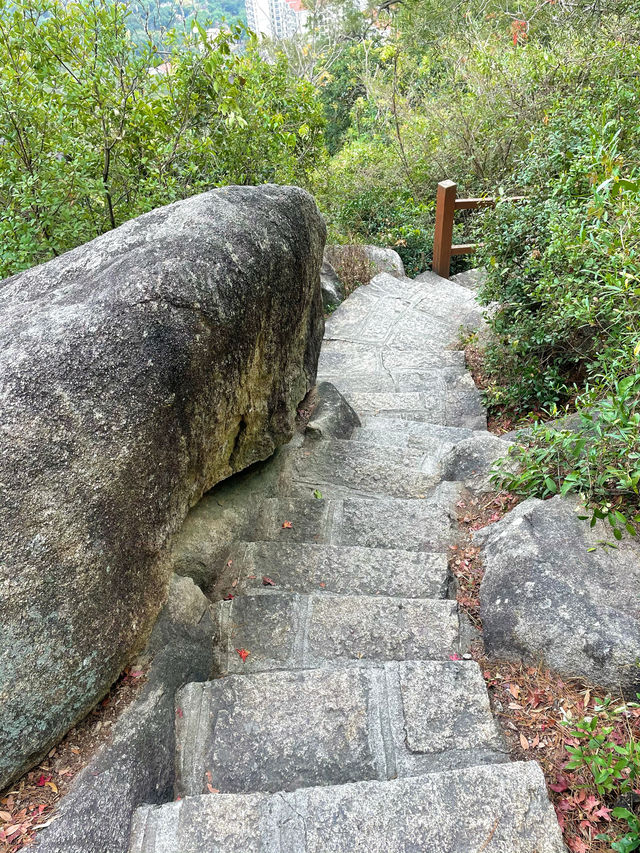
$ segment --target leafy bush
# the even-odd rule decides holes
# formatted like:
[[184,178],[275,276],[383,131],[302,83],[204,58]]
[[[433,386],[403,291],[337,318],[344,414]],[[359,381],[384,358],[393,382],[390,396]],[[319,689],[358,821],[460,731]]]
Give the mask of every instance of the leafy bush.
[[[612,395],[592,405],[580,408],[574,428],[565,429],[539,423],[534,426],[530,435],[521,436],[521,443],[513,447],[508,460],[500,460],[495,468],[494,483],[516,494],[545,498],[558,494],[580,493],[593,511],[591,522],[593,527],[597,519],[608,520],[616,539],[622,539],[624,529],[631,535],[636,535],[636,526],[640,521],[637,505],[640,486],[640,376],[628,376],[613,383]],[[515,472],[511,463],[514,458],[519,463]]]
[[245,30],[236,24],[212,41],[198,24],[190,34],[156,34],[155,42],[134,44],[128,29],[129,7],[118,0],[79,0],[67,3],[45,0],[0,0],[0,245],[0,278],[54,256],[156,206],[226,183],[304,182],[322,160],[324,120],[320,103],[312,86],[291,76],[284,57],[271,65],[261,59],[255,42],[249,41],[243,53],[238,50]]
[[613,842],[609,833],[599,835],[598,839],[609,842],[616,853],[628,853],[640,849],[640,819],[635,812],[617,803],[627,801],[631,808],[640,790],[640,742],[635,736],[631,722],[639,707],[637,703],[616,704],[606,699],[602,706],[596,708],[598,714],[580,719],[572,728],[571,735],[578,745],[566,748],[571,757],[565,766],[565,770],[588,773],[592,780],[600,797],[612,806],[611,815],[625,823],[629,829],[624,835]]

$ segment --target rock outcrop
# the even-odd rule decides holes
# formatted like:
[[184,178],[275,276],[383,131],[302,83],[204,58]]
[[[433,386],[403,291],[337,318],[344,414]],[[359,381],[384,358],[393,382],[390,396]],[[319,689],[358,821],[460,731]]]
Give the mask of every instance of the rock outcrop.
[[394,249],[372,245],[350,244],[337,244],[327,246],[325,252],[325,262],[336,268],[346,266],[352,274],[355,269],[363,275],[361,283],[364,283],[377,275],[384,273],[400,279],[405,278],[405,270],[403,262],[399,254]]
[[325,310],[330,310],[338,306],[344,300],[344,288],[333,266],[325,259],[321,269],[321,284],[323,303]]
[[147,638],[165,598],[169,579],[168,543],[189,509],[215,483],[267,456],[292,436],[297,406],[313,383],[323,329],[319,276],[326,228],[311,197],[299,188],[223,188],[152,212],[56,259],[0,283],[0,399],[2,407],[0,525],[0,620],[2,624],[0,667],[0,788],[33,763],[97,702]]
[[525,501],[501,521],[478,532],[473,539],[481,544],[485,573],[480,592],[484,639],[489,655],[501,658],[541,661],[565,677],[579,677],[616,692],[621,691],[633,700],[640,687],[640,551],[633,541],[627,540],[610,547],[602,543],[613,540],[610,529],[600,522],[593,529],[577,515],[587,515],[577,500],[555,498],[545,502],[535,499]]

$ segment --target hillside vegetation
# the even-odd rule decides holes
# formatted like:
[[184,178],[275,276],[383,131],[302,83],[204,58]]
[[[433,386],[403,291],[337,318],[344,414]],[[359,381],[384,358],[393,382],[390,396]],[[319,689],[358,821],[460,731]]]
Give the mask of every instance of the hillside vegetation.
[[457,230],[484,243],[477,262],[489,271],[482,299],[500,304],[490,321],[494,335],[483,356],[489,405],[514,420],[534,415],[545,421],[567,409],[583,412],[577,431],[538,428],[522,453],[524,474],[503,476],[503,484],[526,494],[584,493],[617,530],[634,530],[640,474],[639,424],[640,280],[638,205],[640,197],[640,21],[638,0],[533,0],[505,5],[495,0],[399,0],[362,14],[351,0],[313,0],[309,30],[286,43],[260,44],[238,23],[211,40],[190,7],[174,7],[180,26],[168,30],[171,6],[156,6],[167,18],[150,34],[140,30],[130,6],[109,0],[0,0],[0,275],[6,276],[60,253],[158,205],[227,183],[293,182],[313,190],[329,222],[331,240],[390,244],[400,252],[410,275],[430,266],[436,182],[445,178],[457,180],[461,194],[525,195],[525,204],[499,203],[495,210],[460,219]]

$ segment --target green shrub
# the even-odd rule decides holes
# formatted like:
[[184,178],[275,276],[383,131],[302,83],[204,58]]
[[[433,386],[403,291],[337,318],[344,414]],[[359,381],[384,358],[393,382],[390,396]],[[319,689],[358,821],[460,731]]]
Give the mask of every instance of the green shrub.
[[0,0],[0,278],[47,259],[155,207],[226,183],[305,183],[324,155],[322,107],[311,84],[293,78],[283,57],[272,64],[262,60],[252,39],[239,51],[246,32],[236,24],[211,42],[199,24],[187,34],[156,34],[156,43],[134,44],[128,28],[130,12],[126,3],[115,0]]
[[[628,799],[631,803],[640,786],[640,745],[629,722],[638,707],[638,703],[615,704],[608,698],[601,705],[597,705],[593,716],[586,716],[574,724],[570,734],[578,742],[577,746],[567,747],[570,759],[565,766],[566,770],[587,773],[605,804],[614,805],[622,799]],[[640,849],[640,817],[625,807],[618,806],[611,809],[612,816],[626,823],[628,830],[621,839],[612,840],[609,833],[598,835],[597,839],[609,842],[616,853],[628,853]]]

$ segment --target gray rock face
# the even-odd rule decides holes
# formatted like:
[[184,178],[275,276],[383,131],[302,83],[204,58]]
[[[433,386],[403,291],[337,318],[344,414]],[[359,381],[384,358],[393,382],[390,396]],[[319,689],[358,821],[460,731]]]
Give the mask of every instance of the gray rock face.
[[364,853],[545,853],[566,853],[555,814],[547,796],[543,774],[535,762],[484,766],[384,782],[364,782],[329,788],[318,787],[282,794],[220,795],[188,798],[158,809],[148,808],[137,812],[130,853],[213,853]]
[[493,464],[499,459],[507,456],[511,443],[488,432],[476,431],[473,436],[457,443],[445,456],[442,462],[442,474],[445,480],[462,480],[470,490],[479,492],[491,490],[491,472]]
[[143,644],[165,598],[169,575],[166,544],[194,502],[216,482],[268,455],[292,436],[297,405],[313,383],[323,327],[319,274],[326,228],[310,196],[296,187],[224,188],[151,212],[59,258],[1,283],[0,404],[2,408],[0,526],[2,578],[0,593],[0,727],[4,733],[0,762],[0,787],[31,765],[101,698],[131,656]]
[[364,250],[366,255],[373,266],[376,274],[381,273],[387,273],[398,278],[405,278],[405,270],[403,262],[398,253],[394,249],[380,247],[372,245],[365,245]]
[[350,244],[348,245],[331,245],[326,247],[325,254],[325,261],[336,267],[346,261],[348,264],[355,251],[361,253],[363,261],[369,261],[370,278],[380,273],[386,273],[398,278],[405,278],[404,266],[399,254],[392,249],[369,245]]
[[144,803],[161,803],[172,799],[175,771],[174,694],[185,682],[210,678],[213,665],[210,636],[213,629],[209,601],[190,579],[173,576],[167,602],[155,626],[140,665],[150,663],[147,679],[138,697],[116,722],[110,739],[79,775],[63,801],[55,821],[38,835],[37,853],[121,853],[127,847],[132,816],[135,809]]
[[332,438],[347,439],[351,437],[354,429],[360,426],[360,420],[356,412],[352,409],[339,391],[330,382],[320,382],[317,387],[316,394],[316,404],[306,429],[307,434],[315,438]]
[[619,542],[617,548],[603,547],[597,543],[613,539],[609,530],[599,523],[592,531],[588,523],[577,518],[578,501],[555,498],[549,501],[527,500],[500,522],[479,532],[475,538],[482,545],[485,574],[480,594],[485,643],[489,654],[512,659],[541,660],[565,677],[580,677],[613,691],[622,690],[632,699],[640,688],[640,552],[633,541]]
[[320,278],[321,282],[323,305],[326,310],[334,308],[342,302],[344,298],[344,289],[339,277],[331,264],[325,259],[322,265]]

